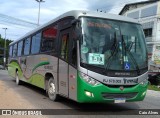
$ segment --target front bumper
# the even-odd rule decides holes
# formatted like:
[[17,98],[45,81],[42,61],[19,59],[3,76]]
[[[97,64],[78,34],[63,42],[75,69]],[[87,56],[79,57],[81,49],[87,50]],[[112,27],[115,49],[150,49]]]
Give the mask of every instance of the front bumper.
[[[126,102],[141,101],[145,98],[146,93],[148,84],[143,85],[139,84],[134,86],[124,88],[123,90],[119,90],[121,89],[118,87],[109,87],[103,84],[97,85],[98,86],[93,86],[87,83],[79,77],[77,79],[78,84],[77,82],[77,86],[77,101],[81,103],[113,103],[115,100],[115,98],[125,98],[126,100]],[[87,94],[86,93],[86,92],[90,93],[89,95]]]

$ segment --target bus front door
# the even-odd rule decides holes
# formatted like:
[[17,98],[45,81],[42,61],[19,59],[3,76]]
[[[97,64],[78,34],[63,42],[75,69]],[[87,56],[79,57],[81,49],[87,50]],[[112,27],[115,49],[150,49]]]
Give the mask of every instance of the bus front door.
[[68,68],[69,70],[68,60],[69,46],[70,32],[70,28],[63,30],[60,32],[59,39],[60,43],[59,58],[59,63],[58,76],[59,92],[62,95],[68,97],[69,92],[68,89],[69,81],[68,76],[69,71]]

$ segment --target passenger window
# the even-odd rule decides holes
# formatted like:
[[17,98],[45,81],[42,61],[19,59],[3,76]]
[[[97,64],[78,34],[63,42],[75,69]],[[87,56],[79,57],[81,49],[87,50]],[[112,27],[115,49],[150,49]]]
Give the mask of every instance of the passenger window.
[[68,53],[68,45],[69,37],[69,33],[62,35],[62,40],[61,38],[62,43],[61,44],[61,48],[60,57],[65,60],[68,61],[68,55],[67,57]]
[[24,43],[24,55],[28,55],[30,51],[30,42],[31,38],[27,38]]
[[40,48],[41,34],[42,33],[39,33],[35,35],[32,37],[32,44],[31,53],[34,54],[39,53]]
[[18,56],[21,56],[23,44],[23,41],[22,41],[18,43]]
[[13,48],[13,57],[16,57],[17,55],[17,44],[15,44]]
[[45,52],[50,51],[56,52],[56,44],[57,30],[57,24],[56,26],[52,26],[46,29],[42,32],[42,39],[41,48],[41,52]]

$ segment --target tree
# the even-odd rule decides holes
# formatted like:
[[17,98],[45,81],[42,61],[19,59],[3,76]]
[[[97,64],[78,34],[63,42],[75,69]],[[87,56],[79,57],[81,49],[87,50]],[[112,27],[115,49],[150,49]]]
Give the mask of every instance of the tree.
[[[0,33],[0,65],[4,64],[3,63],[3,61],[4,49],[5,39],[2,38]],[[13,40],[6,39],[6,60],[8,60],[9,49],[9,45],[12,41]]]

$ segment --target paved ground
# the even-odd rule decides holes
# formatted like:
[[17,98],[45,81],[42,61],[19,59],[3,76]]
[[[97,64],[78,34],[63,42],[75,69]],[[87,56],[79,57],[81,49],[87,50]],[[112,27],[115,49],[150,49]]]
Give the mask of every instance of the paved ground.
[[[111,118],[114,117],[118,117],[129,118],[127,117],[129,116],[120,115],[120,116],[115,114],[119,112],[111,110],[109,109],[114,109],[118,108],[123,110],[120,111],[123,113],[129,113],[129,109],[160,109],[160,92],[150,91],[147,92],[147,95],[144,101],[140,102],[131,103],[119,104],[79,104],[70,100],[64,99],[62,99],[58,102],[54,102],[48,99],[49,98],[45,95],[45,91],[36,87],[25,84],[18,86],[16,84],[14,79],[8,76],[7,72],[3,70],[0,70],[0,109],[79,109],[82,111],[76,111],[79,112],[83,111],[89,112],[93,112],[94,116],[92,115],[80,115],[76,116],[74,115],[70,115],[64,116],[66,115],[42,116],[43,117],[68,117],[72,118],[73,117],[85,117],[89,118],[90,117],[94,118],[104,117],[106,118],[106,115],[101,115],[100,114],[112,112],[112,113],[116,115],[107,115],[107,116]],[[148,116],[144,115],[132,116],[134,115],[130,116],[129,117],[147,117],[151,118],[154,117],[160,117],[158,116],[154,116],[150,115]],[[89,108],[93,108],[93,111],[88,110]],[[0,116],[0,117],[4,118],[4,116]],[[39,117],[40,116],[36,117],[39,118]]]

